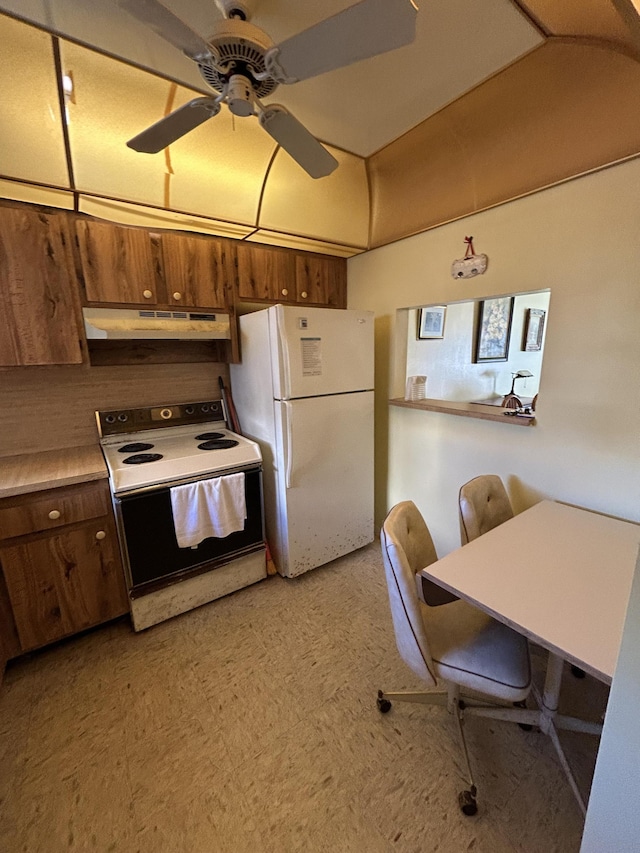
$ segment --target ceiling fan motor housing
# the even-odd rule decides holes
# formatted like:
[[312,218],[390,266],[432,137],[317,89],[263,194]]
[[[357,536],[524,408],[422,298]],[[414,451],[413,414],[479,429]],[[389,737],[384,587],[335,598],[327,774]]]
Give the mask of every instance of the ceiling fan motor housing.
[[225,19],[218,24],[213,34],[206,40],[212,54],[212,60],[198,63],[199,70],[206,83],[216,91],[221,92],[225,89],[233,75],[242,75],[249,80],[255,97],[262,98],[268,96],[277,89],[278,83],[271,78],[257,79],[258,75],[266,75],[266,71],[264,58],[267,51],[274,46],[273,42],[262,30],[246,21],[235,19]]

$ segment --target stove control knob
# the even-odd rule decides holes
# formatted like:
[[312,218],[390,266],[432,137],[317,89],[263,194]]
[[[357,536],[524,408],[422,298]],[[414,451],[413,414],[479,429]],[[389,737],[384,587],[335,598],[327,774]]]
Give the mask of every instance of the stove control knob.
[[205,404],[201,406],[201,412],[205,413],[209,412],[209,408],[210,408],[208,404]]
[[96,540],[101,540],[105,539],[106,535],[106,531],[101,530],[97,532],[95,536]]
[[124,423],[125,422],[128,420],[128,415],[124,413],[122,413],[118,415],[118,419],[119,421]]
[[170,419],[172,416],[172,411],[169,407],[164,409],[160,410],[160,417],[163,419]]
[[143,293],[143,297],[146,299],[150,299],[154,296],[153,295],[152,291],[148,290],[144,290]]
[[175,301],[179,301],[182,297],[182,294],[179,292],[174,292],[173,294],[173,298]]
[[189,406],[185,408],[185,412],[187,415],[191,415],[194,414],[195,410],[193,406]]
[[116,419],[117,418],[113,415],[107,415],[105,418],[105,422],[109,424],[111,424],[115,423]]
[[58,510],[53,510],[49,512],[48,516],[50,520],[58,520],[61,516],[61,512]]

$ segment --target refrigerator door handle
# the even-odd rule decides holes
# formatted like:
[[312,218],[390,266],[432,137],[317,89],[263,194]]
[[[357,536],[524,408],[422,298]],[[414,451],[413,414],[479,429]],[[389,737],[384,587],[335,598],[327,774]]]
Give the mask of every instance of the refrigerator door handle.
[[292,429],[293,413],[291,403],[284,401],[286,422],[285,427],[286,442],[285,449],[285,480],[286,488],[289,489],[292,487],[293,461],[292,438]]
[[281,306],[276,306],[275,310],[277,331],[278,335],[278,346],[280,353],[280,384],[281,382],[280,395],[281,398],[286,398],[290,396],[291,381],[290,378],[290,362],[288,344],[288,338],[284,327],[284,313]]

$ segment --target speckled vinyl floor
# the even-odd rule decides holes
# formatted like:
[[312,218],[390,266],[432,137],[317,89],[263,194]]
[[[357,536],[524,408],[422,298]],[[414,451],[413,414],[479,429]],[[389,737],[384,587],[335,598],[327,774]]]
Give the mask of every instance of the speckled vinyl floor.
[[[465,726],[479,789],[479,814],[464,818],[457,806],[461,762],[453,720],[440,709],[397,703],[388,715],[380,715],[375,704],[376,689],[420,688],[395,650],[378,544],[294,580],[275,577],[135,635],[125,619],[9,664],[0,693],[0,847],[3,852],[120,851],[127,853],[389,853],[464,853],[578,853],[583,820],[547,737],[504,723],[474,719]],[[591,678],[580,680],[565,675],[564,706],[597,719],[605,707],[607,690]],[[586,795],[595,761],[596,741],[584,735],[562,734],[562,738]],[[544,652],[532,650],[538,675],[544,670]]]

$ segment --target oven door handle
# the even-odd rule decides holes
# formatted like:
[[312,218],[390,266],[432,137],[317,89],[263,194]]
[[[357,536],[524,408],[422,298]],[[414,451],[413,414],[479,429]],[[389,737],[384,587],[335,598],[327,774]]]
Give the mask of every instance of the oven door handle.
[[283,401],[285,416],[285,484],[287,489],[292,488],[293,466],[293,442],[292,438],[293,416],[293,412],[291,402]]

